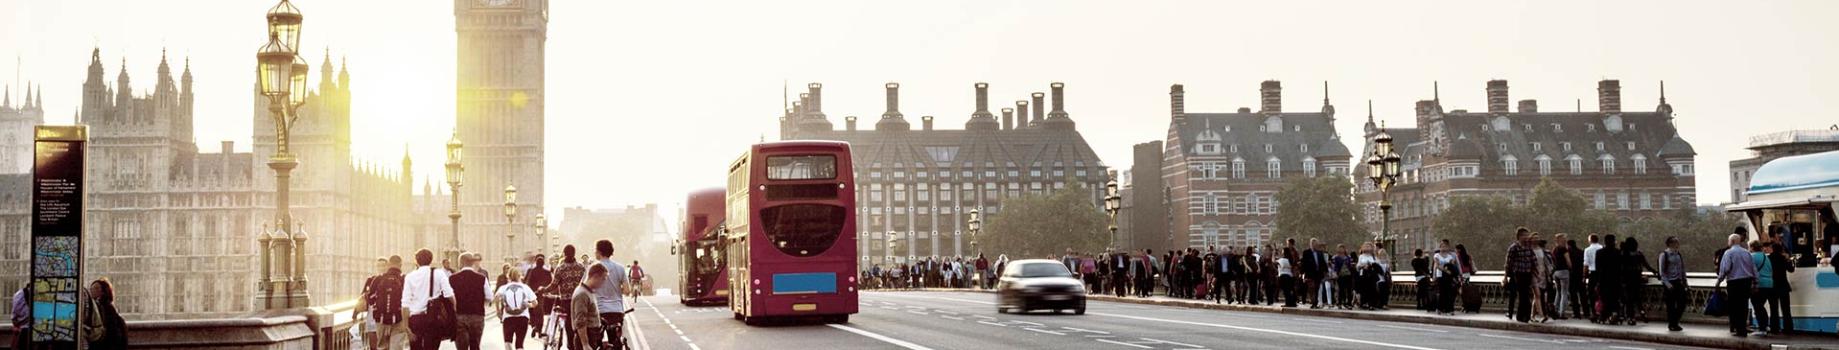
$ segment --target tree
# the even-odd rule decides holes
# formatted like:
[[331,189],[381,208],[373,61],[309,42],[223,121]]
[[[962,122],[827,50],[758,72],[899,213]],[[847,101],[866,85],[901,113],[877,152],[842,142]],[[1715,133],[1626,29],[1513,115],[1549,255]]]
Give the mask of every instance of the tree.
[[1443,239],[1448,239],[1454,244],[1462,244],[1468,251],[1478,269],[1493,266],[1504,266],[1504,253],[1511,242],[1515,230],[1526,223],[1526,208],[1515,206],[1506,198],[1494,196],[1480,197],[1452,197],[1450,207],[1446,209],[1433,221],[1433,229]]
[[1556,233],[1567,233],[1573,237],[1580,237],[1595,233],[1600,234],[1616,232],[1617,224],[1615,216],[1606,211],[1588,209],[1588,204],[1584,197],[1575,192],[1556,183],[1549,178],[1544,178],[1533,190],[1532,198],[1526,207],[1527,211],[1526,225],[1531,230],[1542,233],[1547,237]]
[[1046,194],[1004,199],[1001,211],[987,219],[979,240],[989,255],[1006,254],[1012,259],[1055,256],[1070,248],[1078,252],[1091,253],[1102,251],[1110,242],[1109,219],[1088,197],[1089,191],[1080,185]]
[[1276,215],[1276,229],[1272,240],[1280,242],[1287,238],[1296,238],[1300,243],[1312,238],[1318,238],[1327,243],[1343,243],[1356,244],[1370,239],[1367,228],[1357,220],[1361,209],[1352,201],[1351,192],[1352,184],[1346,176],[1334,175],[1290,180],[1274,197],[1281,206]]
[[1650,258],[1657,257],[1658,251],[1663,250],[1666,237],[1674,237],[1680,240],[1688,271],[1715,271],[1716,266],[1712,264],[1709,253],[1725,245],[1725,240],[1732,229],[1741,224],[1732,215],[1720,212],[1712,212],[1702,213],[1694,208],[1681,208],[1666,216],[1639,220],[1623,226],[1620,232],[1624,240],[1628,237],[1635,237],[1641,244],[1641,250]]

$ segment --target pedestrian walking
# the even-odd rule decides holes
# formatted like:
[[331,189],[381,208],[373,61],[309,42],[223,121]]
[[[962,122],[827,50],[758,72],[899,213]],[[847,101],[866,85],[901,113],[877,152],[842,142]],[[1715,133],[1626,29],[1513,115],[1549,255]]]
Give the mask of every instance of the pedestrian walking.
[[126,330],[125,320],[120,314],[115,304],[116,290],[107,278],[103,277],[91,282],[88,287],[89,299],[88,315],[83,321],[82,333],[87,341],[90,349],[127,349],[130,345]]
[[605,338],[602,344],[614,350],[622,350],[626,348],[623,337],[623,318],[626,305],[623,296],[635,287],[628,282],[627,268],[611,259],[615,249],[611,241],[602,239],[596,242],[595,253],[599,265],[605,266],[608,271],[607,278],[594,289],[595,300]]
[[1596,257],[1597,271],[1593,278],[1596,290],[1595,320],[1600,323],[1617,324],[1629,315],[1623,314],[1624,289],[1626,276],[1622,252],[1615,234],[1604,235],[1601,248],[1597,250]]
[[366,314],[364,321],[369,330],[366,341],[369,349],[393,349],[395,335],[401,331],[405,323],[402,311],[401,298],[404,282],[400,266],[401,256],[392,256],[388,258],[379,258],[377,262],[378,274],[366,279],[363,291],[360,295],[359,302],[360,306],[354,309],[354,314],[361,310]]
[[409,311],[409,324],[411,335],[411,350],[434,350],[439,348],[440,342],[450,337],[455,326],[452,322],[454,291],[450,283],[450,272],[433,265],[433,253],[427,249],[420,249],[415,254],[417,268],[404,277],[404,285],[400,299],[401,306]]
[[1325,307],[1332,300],[1331,285],[1326,279],[1329,274],[1331,262],[1328,253],[1324,250],[1325,246],[1316,239],[1312,237],[1309,241],[1309,249],[1303,253],[1303,271],[1302,276],[1307,283],[1305,289],[1310,296],[1311,309],[1319,309]]
[[526,271],[522,282],[534,292],[538,294],[537,300],[538,306],[530,310],[530,321],[531,335],[540,334],[542,328],[547,315],[554,304],[548,301],[542,296],[541,291],[547,289],[553,278],[551,272],[546,266],[547,262],[543,254],[533,254],[529,263],[530,267]]
[[604,318],[600,317],[596,288],[605,288],[610,270],[605,264],[590,264],[581,282],[575,285],[572,295],[569,299],[569,339],[573,340],[570,344],[570,350],[592,350],[601,348],[602,324]]
[[517,270],[511,270],[506,273],[508,280],[512,281],[494,291],[492,297],[502,317],[502,336],[506,349],[522,349],[527,331],[531,318],[531,309],[538,306],[536,294],[529,286],[519,281],[523,275]]
[[1627,325],[1636,325],[1638,321],[1646,321],[1646,310],[1645,305],[1648,280],[1644,272],[1651,272],[1658,275],[1659,271],[1653,266],[1641,251],[1638,240],[1634,237],[1626,237],[1621,248],[1623,255],[1622,263],[1624,270],[1624,314]]
[[1678,238],[1670,236],[1665,241],[1666,248],[1659,257],[1660,278],[1663,284],[1666,313],[1669,331],[1678,332],[1684,329],[1678,325],[1686,307],[1687,299],[1687,285],[1685,265],[1680,249],[1680,242]]
[[1355,264],[1345,244],[1337,244],[1337,252],[1332,264],[1335,273],[1336,299],[1335,305],[1342,309],[1353,309],[1354,281],[1357,274],[1354,268]]
[[31,284],[28,280],[12,297],[11,304],[12,317],[10,322],[15,331],[10,349],[31,349],[29,332],[32,323],[31,300]]
[[1549,313],[1550,305],[1546,298],[1548,294],[1545,292],[1546,286],[1550,281],[1550,277],[1552,262],[1546,245],[1546,241],[1541,238],[1539,233],[1533,232],[1530,239],[1533,243],[1534,262],[1534,272],[1532,276],[1532,284],[1529,289],[1534,306],[1532,310],[1532,318],[1542,323],[1550,321]]
[[1771,276],[1775,276],[1770,294],[1770,313],[1774,315],[1772,329],[1779,334],[1788,334],[1794,331],[1792,307],[1790,292],[1792,291],[1790,273],[1794,272],[1796,266],[1787,256],[1788,250],[1781,241],[1768,245],[1767,252],[1772,270]]
[[1454,305],[1458,289],[1456,283],[1460,270],[1456,254],[1447,239],[1440,241],[1438,249],[1432,260],[1432,276],[1437,289],[1434,312],[1443,315],[1453,315]]
[[1430,258],[1425,255],[1423,249],[1414,249],[1413,257],[1410,261],[1411,268],[1413,269],[1414,287],[1416,294],[1416,301],[1415,306],[1418,310],[1429,311],[1434,311],[1433,303],[1431,301],[1432,282],[1431,263]]
[[1717,284],[1724,284],[1726,295],[1724,308],[1728,314],[1729,331],[1733,336],[1744,337],[1750,335],[1748,301],[1756,279],[1758,271],[1750,253],[1742,243],[1744,230],[1740,227],[1726,239],[1728,246],[1719,261]]
[[1523,323],[1530,321],[1531,313],[1531,290],[1536,261],[1530,239],[1530,230],[1521,227],[1516,230],[1515,237],[1516,241],[1508,248],[1505,260],[1507,264],[1507,284],[1510,295],[1509,304],[1509,318]]
[[1755,315],[1755,331],[1765,334],[1770,334],[1775,331],[1772,327],[1774,320],[1780,316],[1768,308],[1768,302],[1773,299],[1774,283],[1776,279],[1773,263],[1767,256],[1768,246],[1758,240],[1749,242],[1750,259],[1756,268],[1756,279],[1755,290],[1750,298],[1750,305]]
[[484,324],[484,311],[490,301],[488,296],[492,294],[493,288],[484,270],[479,266],[482,256],[474,251],[461,254],[461,270],[450,277],[450,284],[453,288],[455,314],[457,323],[455,338],[456,348],[460,350],[479,350]]
[[1554,301],[1552,314],[1554,318],[1561,320],[1567,319],[1566,313],[1567,307],[1572,306],[1571,291],[1571,272],[1574,266],[1571,262],[1571,256],[1577,254],[1574,250],[1574,243],[1568,242],[1567,233],[1556,233],[1551,240],[1553,247],[1551,256],[1552,270],[1551,281],[1554,287],[1551,294]]
[[1279,284],[1284,296],[1284,302],[1283,307],[1290,308],[1297,306],[1296,300],[1297,296],[1296,289],[1297,279],[1292,268],[1292,257],[1296,253],[1294,248],[1290,247],[1286,247],[1283,253],[1276,258],[1276,269],[1279,280]]
[[1589,244],[1583,251],[1583,258],[1585,270],[1585,283],[1581,293],[1582,298],[1578,299],[1582,305],[1585,316],[1594,322],[1598,321],[1598,312],[1594,306],[1600,297],[1599,291],[1600,283],[1603,279],[1598,272],[1598,252],[1604,247],[1598,234],[1592,233],[1586,237]]

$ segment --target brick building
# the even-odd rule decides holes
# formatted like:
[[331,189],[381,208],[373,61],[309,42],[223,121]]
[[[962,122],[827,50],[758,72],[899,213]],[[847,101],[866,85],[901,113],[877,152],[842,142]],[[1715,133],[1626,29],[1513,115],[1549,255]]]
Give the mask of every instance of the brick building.
[[[1590,208],[1610,211],[1624,222],[1663,215],[1668,210],[1695,206],[1694,150],[1675,130],[1672,107],[1665,101],[1664,86],[1656,109],[1644,112],[1622,110],[1619,80],[1598,81],[1598,112],[1541,112],[1535,100],[1519,100],[1517,111],[1510,111],[1507,81],[1491,80],[1486,83],[1486,111],[1474,112],[1458,109],[1445,112],[1439,97],[1415,103],[1415,128],[1387,128],[1401,157],[1401,183],[1391,191],[1392,212],[1391,231],[1399,241],[1398,252],[1432,246],[1439,234],[1431,230],[1436,216],[1451,204],[1451,198],[1465,196],[1497,196],[1511,199],[1514,204],[1526,204],[1534,187],[1545,177],[1584,196]],[[1380,226],[1379,194],[1369,181],[1356,181],[1357,202],[1362,205],[1366,225],[1376,233]],[[1382,129],[1369,117],[1364,129],[1368,140]],[[1365,167],[1356,167],[1354,178],[1363,180],[1367,174]],[[1364,157],[1374,147],[1369,140],[1360,154]]]

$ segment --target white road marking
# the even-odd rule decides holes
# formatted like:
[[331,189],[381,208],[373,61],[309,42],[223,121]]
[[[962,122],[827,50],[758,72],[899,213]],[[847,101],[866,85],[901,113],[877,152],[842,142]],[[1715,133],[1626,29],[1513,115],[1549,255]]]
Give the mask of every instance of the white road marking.
[[913,310],[906,310],[907,313],[909,313],[921,315],[929,315],[929,313],[923,311]]
[[1064,333],[1058,332],[1038,329],[1036,328],[1022,328],[1022,329],[1036,332],[1057,335],[1067,335]]
[[1494,338],[1526,341],[1559,344],[1564,344],[1563,341],[1556,340],[1538,339],[1528,338],[1482,333],[1477,333],[1478,336]]
[[941,315],[940,314],[941,318],[956,320],[960,321],[965,320],[964,318],[960,317],[945,315]]
[[847,326],[836,324],[829,324],[826,326],[839,329],[867,337],[912,350],[933,350],[927,347],[902,340],[871,332]]
[[[655,314],[675,331],[684,342],[693,350],[700,350],[700,348],[688,338],[683,333],[663,312],[647,299],[639,298],[649,308],[653,310]],[[652,348],[647,339],[643,336],[643,332],[639,330],[637,322],[630,322],[635,333],[641,349],[648,350]]]
[[992,325],[1002,327],[1007,327],[1007,325],[999,323],[992,322],[986,321],[977,321],[978,323],[983,324]]
[[[1346,342],[1404,349],[1423,350],[1438,350],[1433,348],[1345,338],[1268,329],[1221,324],[1187,321],[1104,313],[1088,313],[1092,315],[1097,315],[1132,319],[1213,327],[1272,333]],[[963,302],[990,305],[994,305],[994,302],[942,297],[924,296],[911,296],[914,297]],[[1185,309],[1173,309],[1177,310],[1187,310]]]
[[1298,321],[1320,323],[1343,324],[1346,323],[1342,321],[1322,320],[1313,319],[1305,318],[1291,318],[1288,320]]
[[1134,347],[1146,349],[1150,349],[1153,347],[1142,345],[1129,343],[1109,340],[1107,339],[1093,339],[1097,341],[1114,344]]
[[1648,348],[1633,347],[1619,346],[1610,346],[1609,348],[1617,349],[1632,350],[1652,350],[1654,349]]
[[1012,320],[1008,322],[1015,323],[1026,324],[1035,326],[1040,327],[1040,326],[1044,326],[1044,324],[1032,322],[1015,320]]
[[1389,328],[1412,331],[1428,331],[1440,333],[1449,333],[1449,331],[1436,329],[1417,327],[1406,327],[1402,326],[1386,325],[1383,324],[1375,326]]
[[691,343],[690,339],[685,336],[680,335],[680,338],[686,343]]
[[1164,344],[1168,344],[1185,346],[1191,348],[1202,348],[1202,346],[1182,343],[1164,340],[1155,339],[1149,338],[1139,338],[1144,340],[1151,341]]
[[1076,332],[1092,333],[1101,334],[1110,334],[1109,332],[1093,330],[1085,329],[1070,327],[1064,327],[1063,325],[1062,329],[1070,330]]

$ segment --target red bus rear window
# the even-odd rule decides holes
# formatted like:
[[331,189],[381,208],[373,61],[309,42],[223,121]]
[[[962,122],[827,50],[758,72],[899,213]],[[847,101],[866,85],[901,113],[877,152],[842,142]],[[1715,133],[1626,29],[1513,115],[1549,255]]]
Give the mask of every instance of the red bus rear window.
[[835,179],[837,174],[835,157],[830,155],[804,155],[802,156],[772,156],[767,158],[767,179],[772,180],[798,180],[821,179]]
[[771,245],[785,254],[797,257],[807,257],[821,254],[832,246],[838,239],[845,224],[847,210],[840,206],[816,204],[788,204],[761,209],[760,216],[763,230],[770,240]]

